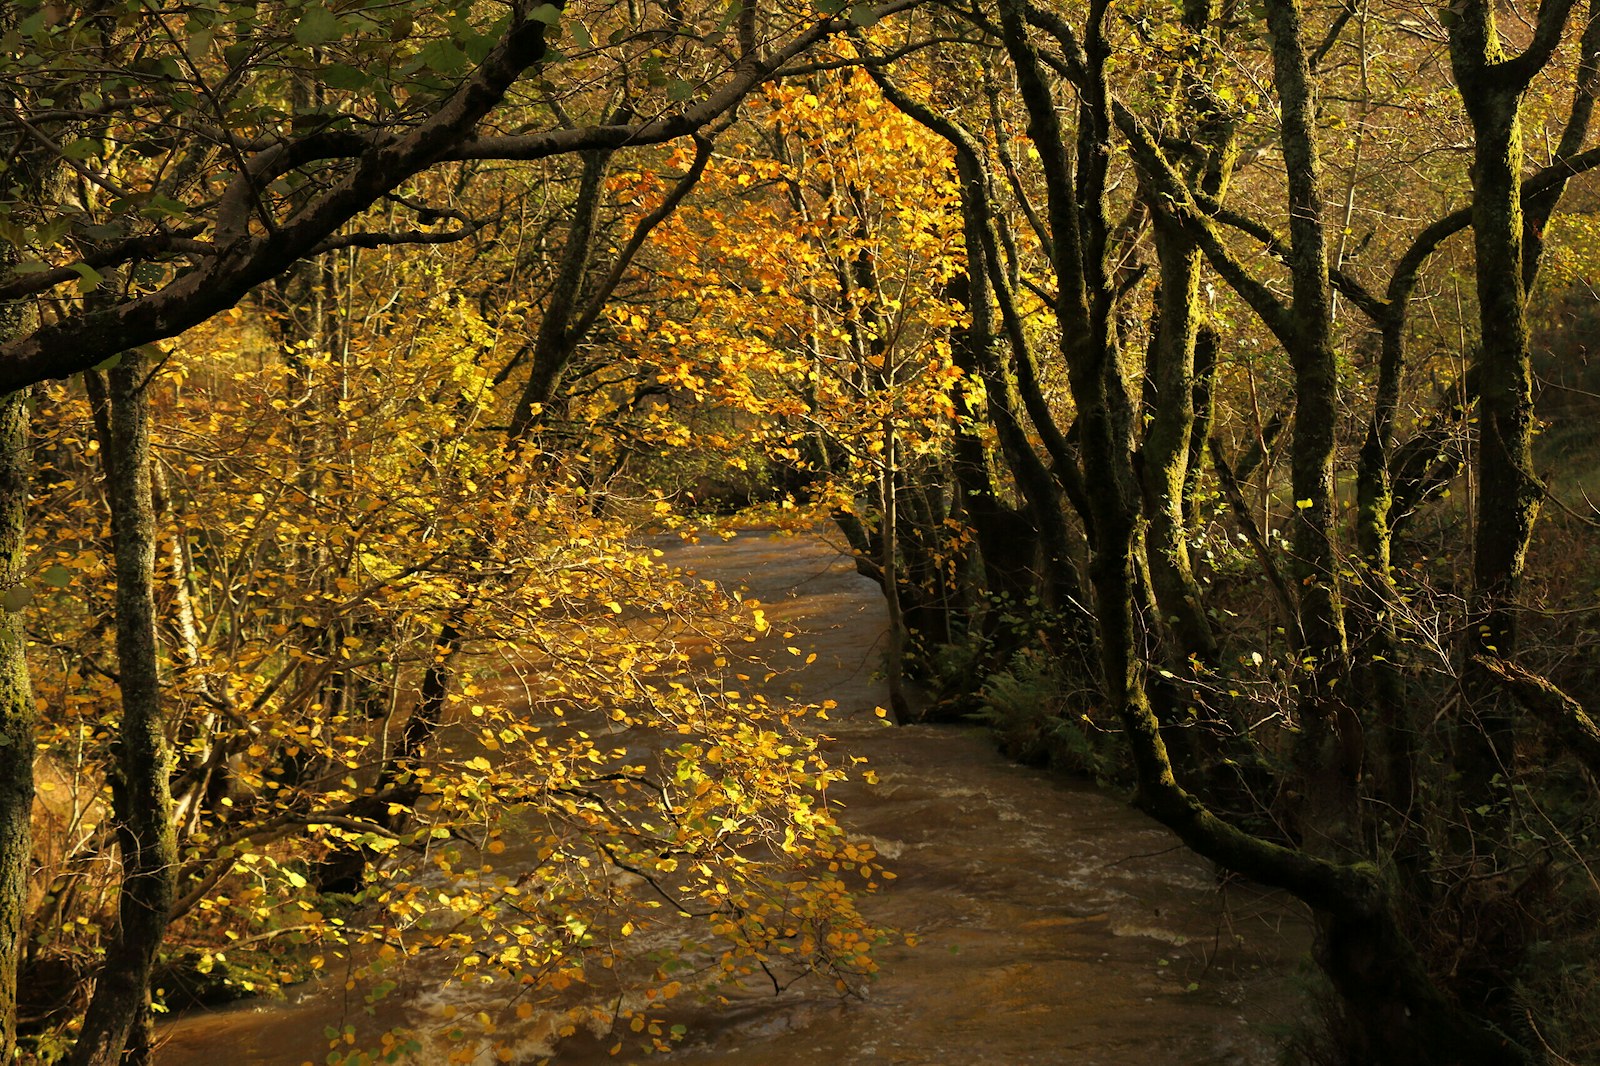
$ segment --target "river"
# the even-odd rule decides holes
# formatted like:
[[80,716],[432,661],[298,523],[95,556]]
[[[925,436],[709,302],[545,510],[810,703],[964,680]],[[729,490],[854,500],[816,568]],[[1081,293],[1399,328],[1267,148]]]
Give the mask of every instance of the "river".
[[[685,1016],[690,1035],[674,1051],[647,1060],[672,1066],[849,1066],[857,1063],[914,1066],[1198,1066],[1273,1063],[1276,1036],[1305,1014],[1297,978],[1309,939],[1304,912],[1279,895],[1218,875],[1122,798],[1008,763],[978,729],[884,725],[872,712],[888,698],[874,671],[881,660],[885,623],[878,590],[823,540],[750,530],[731,541],[670,546],[669,561],[758,596],[775,628],[797,633],[783,641],[818,657],[783,683],[805,699],[837,701],[830,744],[841,754],[865,756],[878,774],[875,786],[858,780],[829,793],[843,802],[842,823],[872,841],[895,878],[862,902],[867,919],[915,935],[916,945],[881,948],[879,973],[862,998],[840,999],[829,988],[800,987]],[[288,1066],[325,1060],[324,1028],[360,1017],[337,982],[292,990],[291,1000],[183,1016],[161,1027],[157,1066]],[[608,1055],[609,1044],[578,1037],[554,1046],[553,1066],[627,1062]],[[416,986],[386,1000],[387,1025],[425,1008],[430,990]]]

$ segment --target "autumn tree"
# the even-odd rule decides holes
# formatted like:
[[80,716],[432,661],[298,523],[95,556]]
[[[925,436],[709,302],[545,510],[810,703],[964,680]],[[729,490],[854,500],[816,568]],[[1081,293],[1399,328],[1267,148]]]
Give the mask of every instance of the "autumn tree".
[[[11,268],[0,292],[19,327],[5,341],[3,384],[11,395],[33,383],[73,375],[118,357],[128,366],[153,364],[150,344],[205,321],[303,260],[338,249],[438,242],[425,228],[435,209],[415,206],[422,227],[365,228],[368,209],[430,166],[476,158],[535,160],[581,150],[656,143],[689,134],[732,107],[787,60],[846,24],[800,11],[695,12],[708,33],[683,33],[671,51],[658,47],[655,24],[605,26],[604,44],[589,35],[606,13],[564,15],[560,5],[517,5],[505,13],[408,6],[380,14],[340,12],[314,3],[264,13],[253,6],[220,4],[173,13],[101,4],[72,9],[25,4],[5,29],[7,171],[5,216]],[[121,933],[128,956],[127,987],[103,982],[81,1061],[115,1059],[137,1006],[171,890],[172,865],[161,857],[172,827],[156,832],[149,817],[165,823],[166,721],[149,656],[150,494],[141,457],[110,456],[118,498],[115,540],[136,531],[140,547],[127,546],[116,619],[127,640],[120,669],[125,759],[118,812],[129,895]],[[548,97],[633,68],[650,72],[616,121],[542,131],[515,117],[542,92]],[[69,194],[51,199],[24,179],[40,157],[66,175]],[[31,771],[9,777],[5,825],[24,822]],[[30,765],[25,709],[7,715],[11,749]],[[139,416],[111,416],[112,440],[137,440]],[[8,921],[26,859],[5,867]],[[149,383],[130,380],[120,390],[133,404]],[[568,54],[551,47],[563,24],[570,38]],[[8,941],[5,970],[14,972],[18,941]],[[33,304],[46,304],[43,317],[22,327]],[[69,285],[78,290],[59,301],[42,300]],[[7,673],[20,684],[21,665],[8,659]],[[548,76],[570,74],[565,91]]]
[[[1438,174],[1446,212],[1420,223],[1409,245],[1380,239],[1396,266],[1352,270],[1349,238],[1333,234],[1320,91],[1336,99],[1347,73],[1360,78],[1387,23],[1350,7],[1331,12],[1269,2],[1263,22],[1221,19],[1205,4],[1171,14],[1093,4],[1071,18],[1041,5],[1009,4],[969,13],[971,25],[1004,47],[1035,166],[1018,168],[998,135],[936,103],[935,62],[916,57],[873,68],[888,98],[950,141],[972,219],[996,219],[993,189],[1006,190],[1045,255],[1054,363],[1071,377],[1067,463],[1090,486],[1082,518],[1090,545],[1102,700],[1119,710],[1145,806],[1205,856],[1301,895],[1320,917],[1319,960],[1348,1005],[1362,1056],[1384,1061],[1526,1059],[1534,1053],[1487,1025],[1510,1024],[1488,982],[1507,980],[1488,958],[1503,949],[1488,938],[1463,952],[1481,960],[1451,970],[1427,921],[1435,880],[1471,838],[1461,830],[1495,807],[1515,764],[1498,741],[1500,784],[1488,788],[1489,774],[1435,775],[1406,704],[1416,693],[1396,662],[1450,670],[1450,649],[1408,641],[1397,621],[1413,591],[1390,568],[1393,530],[1459,470],[1438,447],[1437,423],[1421,422],[1407,441],[1397,417],[1418,276],[1449,237],[1468,227],[1503,251],[1530,230],[1504,210],[1485,216],[1486,182],[1516,185],[1527,166],[1520,150],[1505,152],[1529,76],[1549,63],[1568,33],[1569,5],[1546,5],[1521,54],[1490,75],[1462,59],[1472,19],[1450,22],[1460,93],[1500,92],[1500,133],[1478,132],[1472,187],[1459,168]],[[1195,495],[1211,476],[1256,564],[1283,643],[1241,655],[1242,634],[1217,625],[1216,596],[1184,570],[1194,543],[1216,555]],[[1293,416],[1256,423],[1255,453],[1230,462],[1221,440],[1202,446],[1231,400],[1221,342],[1259,344],[1263,335],[1285,354]],[[1352,395],[1338,345],[1369,330],[1378,336],[1377,400],[1356,472],[1359,542],[1368,562],[1353,566],[1338,473],[1352,451],[1341,439]],[[1274,810],[1296,842],[1287,848],[1230,825],[1228,774],[1248,791],[1258,789],[1279,743],[1292,753],[1288,802]],[[1286,682],[1274,696],[1296,727],[1277,740],[1240,731],[1242,683],[1269,656],[1282,656]],[[1593,78],[1579,60],[1557,160],[1528,181],[1551,196],[1591,161],[1582,153]],[[1282,532],[1267,536],[1243,494],[1239,470],[1258,466],[1278,425],[1291,425],[1287,482],[1264,467],[1262,500],[1284,494]],[[1531,513],[1521,491],[1478,493],[1478,563],[1512,557],[1481,542],[1505,519],[1525,552]],[[1442,738],[1466,770],[1496,699],[1477,683],[1465,713]],[[1487,281],[1508,262],[1534,273],[1538,262],[1479,249],[1466,269],[1500,301],[1526,302],[1526,282]],[[1479,308],[1483,349],[1527,350],[1520,314]],[[969,221],[968,270],[990,269],[989,299],[1007,316],[1006,276]],[[1275,187],[1237,161],[1250,138],[1283,168]],[[1418,815],[1420,789],[1439,790],[1456,813],[1447,829]],[[1522,419],[1530,431],[1525,372],[1496,386]],[[1031,337],[1013,328],[1006,337],[1021,381]],[[1398,885],[1366,864],[1397,846]],[[1201,279],[1222,291],[1213,325],[1200,308]],[[1112,68],[1117,42],[1142,54],[1149,66]],[[1032,428],[1050,455],[1050,417],[1031,406]],[[1265,121],[1254,113],[1260,84],[1272,85],[1275,110]],[[1141,299],[1149,299],[1149,331],[1128,325]],[[1383,751],[1387,764],[1363,784],[1367,753]],[[1209,66],[1220,47],[1242,80]],[[1127,263],[1153,257],[1152,285]],[[1373,808],[1365,786],[1400,806]],[[1490,379],[1481,359],[1467,388]],[[1501,400],[1482,397],[1480,424]],[[1356,690],[1383,694],[1376,704],[1362,704]],[[1243,311],[1251,327],[1226,322]],[[1199,469],[1209,449],[1215,472]]]

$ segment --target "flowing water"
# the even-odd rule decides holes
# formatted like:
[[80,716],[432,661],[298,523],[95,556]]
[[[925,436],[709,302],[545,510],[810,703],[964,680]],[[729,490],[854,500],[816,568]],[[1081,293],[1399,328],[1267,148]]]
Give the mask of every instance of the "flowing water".
[[[882,948],[877,978],[860,998],[840,999],[829,987],[795,988],[682,1015],[691,1035],[671,1053],[648,1058],[665,1066],[849,1066],[856,1063],[916,1066],[1188,1066],[1273,1063],[1274,1036],[1303,1012],[1295,978],[1309,938],[1304,914],[1281,897],[1219,876],[1121,798],[1009,764],[979,730],[885,726],[872,712],[888,698],[874,671],[881,662],[885,624],[878,590],[824,541],[747,531],[731,542],[671,546],[669,560],[758,597],[775,629],[797,632],[782,642],[818,653],[815,663],[783,681],[804,699],[837,701],[830,743],[836,754],[864,756],[877,771],[877,785],[857,781],[829,792],[843,801],[841,820],[853,833],[869,837],[896,878],[862,903],[867,919],[915,935],[919,943]],[[281,1002],[186,1016],[164,1026],[157,1066],[285,1066],[324,1061],[324,1027],[358,1019],[360,1005],[332,981]],[[579,1036],[555,1046],[555,1066],[616,1063],[605,1044]],[[385,1001],[388,1026],[429,1009],[429,988],[413,987]]]

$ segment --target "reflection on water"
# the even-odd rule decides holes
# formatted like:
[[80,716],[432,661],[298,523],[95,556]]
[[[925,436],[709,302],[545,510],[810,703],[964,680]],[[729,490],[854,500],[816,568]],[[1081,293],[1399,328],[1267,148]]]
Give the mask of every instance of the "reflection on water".
[[[649,1060],[683,1066],[718,1063],[757,1066],[875,1063],[927,1066],[1133,1066],[1271,1063],[1273,1029],[1292,1022],[1298,1003],[1293,976],[1308,939],[1303,915],[1282,898],[1236,882],[1220,884],[1211,869],[1120,799],[1004,762],[980,732],[926,727],[887,728],[871,712],[887,698],[874,675],[882,654],[883,616],[877,589],[822,540],[749,532],[728,543],[662,544],[674,563],[721,582],[742,585],[760,599],[781,643],[818,654],[813,664],[770,681],[772,693],[838,702],[830,744],[837,756],[865,756],[878,774],[876,785],[857,780],[830,790],[848,830],[869,838],[898,877],[862,903],[868,920],[915,935],[918,944],[882,948],[879,975],[862,997],[840,999],[830,988],[795,986],[780,996],[752,994],[733,1003],[674,1010],[691,1034],[678,1049]],[[427,987],[405,990],[381,1004],[387,1016],[367,1018],[361,994],[335,976],[291,1001],[189,1016],[167,1024],[157,1066],[281,1066],[325,1061],[327,1026],[385,1027],[435,1017],[445,1005]],[[631,1045],[612,1058],[613,1041],[579,1033],[557,1042],[550,1019],[535,1018],[515,1035],[524,1060],[570,1066],[631,1061]],[[450,1006],[471,1013],[470,990],[452,985]]]

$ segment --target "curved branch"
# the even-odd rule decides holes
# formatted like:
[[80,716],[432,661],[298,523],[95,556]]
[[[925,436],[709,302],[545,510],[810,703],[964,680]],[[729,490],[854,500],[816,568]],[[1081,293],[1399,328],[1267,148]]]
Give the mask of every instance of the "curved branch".
[[1292,350],[1296,340],[1296,328],[1289,308],[1269,287],[1252,276],[1221,239],[1213,220],[1161,155],[1154,138],[1133,113],[1121,103],[1114,103],[1113,114],[1118,126],[1129,140],[1135,160],[1145,172],[1161,202],[1154,206],[1168,215],[1199,244],[1213,268],[1251,307],[1273,335],[1288,350]]
[[176,253],[193,256],[212,256],[219,250],[215,244],[191,239],[203,230],[203,226],[192,226],[179,231],[147,234],[120,241],[85,256],[76,263],[33,273],[16,276],[0,286],[0,301],[13,300],[43,292],[62,284],[77,281],[83,277],[80,266],[96,269],[118,266],[131,261],[168,253]]
[[1477,656],[1474,661],[1495,677],[1517,701],[1549,727],[1561,745],[1575,756],[1593,773],[1600,777],[1600,727],[1578,702],[1547,679],[1534,674],[1511,662],[1491,656]]
[[320,243],[307,252],[307,257],[313,257],[331,251],[347,248],[372,249],[402,245],[441,245],[455,243],[464,240],[480,231],[486,223],[480,221],[456,230],[441,232],[413,230],[377,232],[363,231],[337,235]]
[[[116,353],[174,335],[237,303],[245,294],[313,252],[365,208],[419,172],[438,163],[474,159],[532,160],[587,149],[655,144],[690,135],[728,111],[785,64],[826,37],[850,28],[848,18],[819,19],[770,55],[750,48],[734,66],[730,80],[700,101],[677,112],[640,123],[557,130],[528,136],[475,137],[474,131],[522,74],[543,64],[547,52],[546,25],[540,19],[518,18],[480,65],[429,117],[397,137],[319,133],[287,145],[265,162],[256,161],[257,175],[287,163],[354,153],[354,164],[345,176],[265,236],[250,237],[238,213],[249,208],[246,177],[238,179],[218,230],[217,251],[205,265],[174,280],[158,292],[100,311],[71,316],[0,347],[0,393],[83,371]],[[921,0],[892,0],[873,9],[879,19],[912,7]]]

